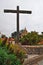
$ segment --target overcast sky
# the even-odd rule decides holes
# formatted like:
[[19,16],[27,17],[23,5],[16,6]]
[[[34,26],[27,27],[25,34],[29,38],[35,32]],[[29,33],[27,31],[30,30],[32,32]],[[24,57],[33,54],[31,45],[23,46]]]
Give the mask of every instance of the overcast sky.
[[9,13],[11,14],[5,13],[4,14],[4,9],[15,9],[13,10],[17,9],[17,6],[18,4],[20,11],[21,9],[26,10],[31,10],[32,12],[32,14],[20,14],[20,20],[19,18],[20,26],[20,30],[25,28],[25,26],[28,31],[33,31],[42,32],[43,30],[43,0],[0,0],[0,32],[1,32],[9,36],[11,33],[15,31],[17,26],[16,25],[16,14],[14,13]]

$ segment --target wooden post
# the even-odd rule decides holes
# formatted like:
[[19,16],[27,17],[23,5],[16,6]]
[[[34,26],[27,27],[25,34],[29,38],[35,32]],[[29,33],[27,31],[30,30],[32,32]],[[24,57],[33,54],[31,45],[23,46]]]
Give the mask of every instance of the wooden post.
[[17,6],[17,42],[19,42],[19,6]]

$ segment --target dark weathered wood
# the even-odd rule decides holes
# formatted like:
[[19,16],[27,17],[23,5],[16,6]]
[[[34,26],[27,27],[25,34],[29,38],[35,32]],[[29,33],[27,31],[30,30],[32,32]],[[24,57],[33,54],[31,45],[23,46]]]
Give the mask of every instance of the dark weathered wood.
[[17,39],[19,43],[19,6],[17,6]]
[[17,10],[12,10],[6,9],[5,8],[4,13],[17,13],[17,39],[19,42],[19,13],[27,14],[31,14],[32,12],[32,11],[20,10],[19,11],[19,6],[17,6]]
[[[20,10],[19,9],[19,13],[27,14],[31,14],[32,12],[32,11]],[[7,13],[17,13],[17,10],[13,10],[5,9],[4,12]]]

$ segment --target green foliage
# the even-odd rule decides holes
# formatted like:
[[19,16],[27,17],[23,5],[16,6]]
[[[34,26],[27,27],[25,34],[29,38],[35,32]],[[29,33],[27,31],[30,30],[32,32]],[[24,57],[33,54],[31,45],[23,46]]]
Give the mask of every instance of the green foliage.
[[18,59],[16,55],[12,53],[13,54],[8,54],[8,52],[6,48],[4,47],[0,47],[0,65],[21,65],[20,59]]
[[2,43],[2,41],[0,37],[0,46]]
[[38,33],[34,31],[35,32],[31,31],[33,32],[26,34],[28,35],[23,36],[23,38],[20,38],[20,42],[24,45],[37,45],[38,41],[39,43],[39,38]]
[[26,53],[26,52],[20,45],[16,44],[10,44],[9,48],[10,52],[16,54],[17,58],[19,58],[22,63],[23,63]]
[[10,43],[8,47],[7,43],[3,45],[2,44],[4,43],[1,43],[0,48],[0,65],[21,65],[23,62],[25,57],[26,51],[21,47],[17,44],[13,44],[13,42],[11,45]]
[[[26,51],[21,47],[18,44],[14,44],[12,43],[12,44],[9,44],[9,43],[7,44],[6,42],[4,45],[2,45],[3,43],[1,43],[1,45],[0,45],[0,55],[2,55],[2,57],[0,56],[1,59],[3,59],[3,60],[0,60],[0,64],[2,62],[2,65],[14,65],[15,64],[15,65],[21,65],[23,62],[25,57]],[[4,59],[5,61],[3,61]],[[9,44],[9,46],[8,45]],[[16,59],[15,59],[16,58]],[[3,62],[2,61],[3,61]],[[4,64],[3,64],[4,63]],[[13,64],[14,63],[14,64]]]

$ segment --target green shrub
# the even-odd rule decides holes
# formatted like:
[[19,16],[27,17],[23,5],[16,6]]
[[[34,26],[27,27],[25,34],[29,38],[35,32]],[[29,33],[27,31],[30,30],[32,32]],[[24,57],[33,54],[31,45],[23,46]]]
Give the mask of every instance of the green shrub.
[[27,52],[18,44],[17,43],[15,44],[11,43],[13,44],[10,44],[8,48],[10,52],[10,54],[13,54],[11,53],[16,54],[17,58],[19,59],[21,63],[23,63]]
[[7,49],[5,49],[1,47],[0,48],[0,65],[21,65],[20,61],[15,54],[8,54],[6,50]]

